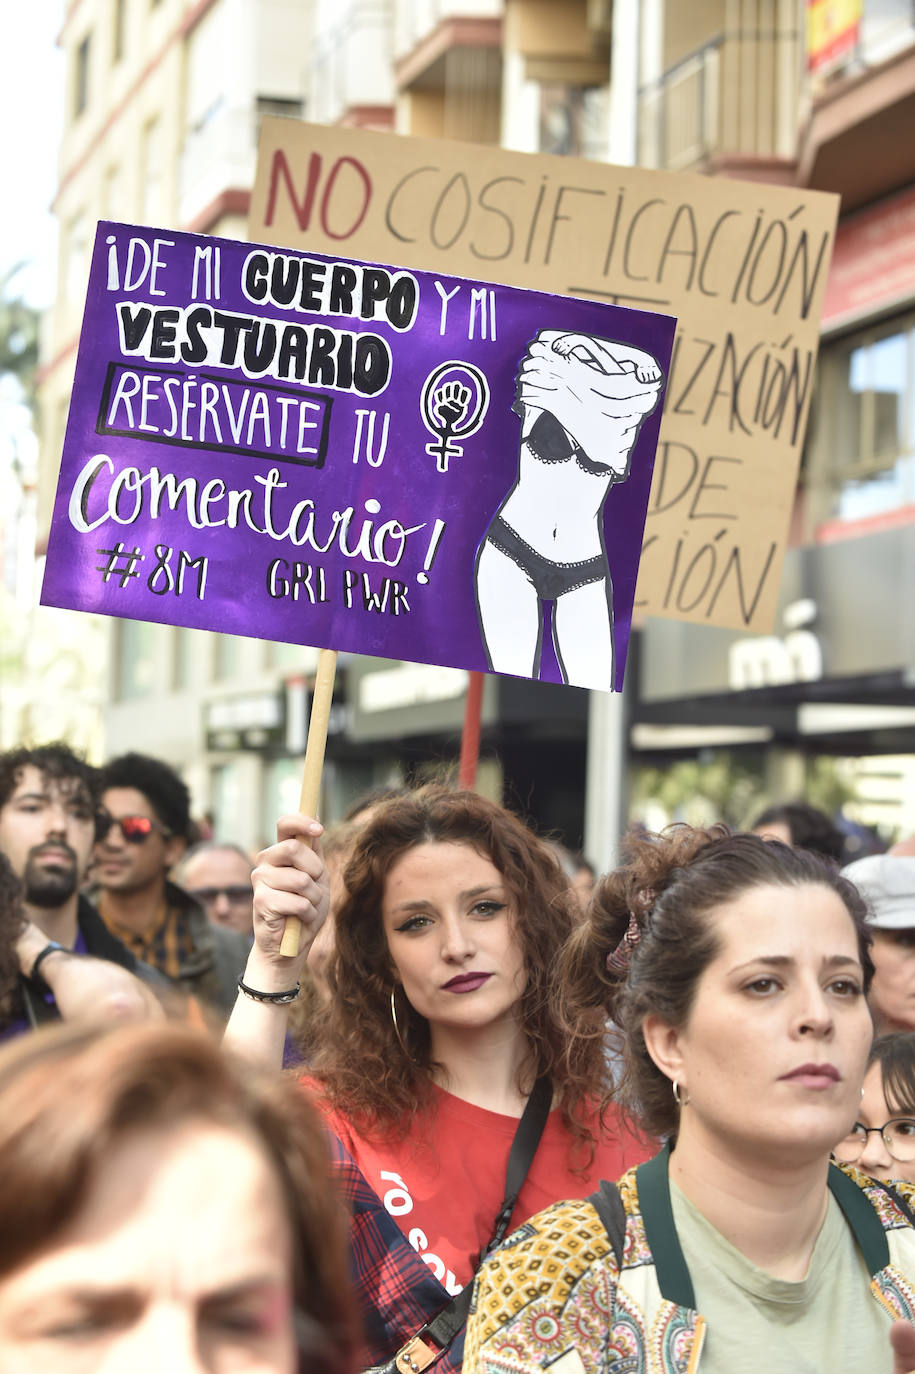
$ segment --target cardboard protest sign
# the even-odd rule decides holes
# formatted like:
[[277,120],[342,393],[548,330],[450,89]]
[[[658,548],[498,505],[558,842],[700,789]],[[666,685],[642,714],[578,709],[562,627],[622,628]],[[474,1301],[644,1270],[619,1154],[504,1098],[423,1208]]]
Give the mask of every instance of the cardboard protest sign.
[[103,222],[96,238],[42,594],[45,604],[474,670],[485,669],[608,690],[621,685],[638,561],[675,321],[665,316],[424,272]]
[[635,605],[641,613],[766,632],[773,624],[783,555],[814,376],[820,319],[839,197],[801,189],[510,152],[494,147],[400,137],[273,118],[264,120],[248,227],[251,237],[318,252],[345,252],[428,270],[444,270],[541,290],[666,312],[679,318]]

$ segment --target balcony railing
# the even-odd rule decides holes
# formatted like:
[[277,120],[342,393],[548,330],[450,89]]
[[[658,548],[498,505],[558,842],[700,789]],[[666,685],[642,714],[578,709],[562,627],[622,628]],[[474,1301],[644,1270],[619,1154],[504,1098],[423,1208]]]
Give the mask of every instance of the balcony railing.
[[801,88],[802,37],[798,28],[782,31],[724,32],[639,90],[639,158],[641,165],[680,171],[702,165],[719,155],[766,158],[793,157],[795,150],[798,106]]
[[664,74],[661,79],[642,88],[639,97],[639,161],[641,165],[679,170],[704,161],[717,150],[719,143],[719,89],[720,55],[723,39],[720,37]]
[[468,19],[478,18],[495,19],[501,18],[503,13],[503,0],[400,0],[395,6],[395,51],[398,56],[402,56],[425,39],[445,20],[457,18]]
[[392,63],[394,8],[392,0],[359,0],[346,6],[339,6],[339,14],[330,19],[325,13],[314,34],[310,59],[310,118],[320,123],[335,123],[354,105],[392,106],[395,96]]
[[178,207],[180,222],[186,224],[192,222],[202,209],[227,188],[250,186],[253,181],[256,157],[257,116],[250,106],[240,104],[230,105],[219,100],[195,127],[187,131],[179,165],[178,186]]

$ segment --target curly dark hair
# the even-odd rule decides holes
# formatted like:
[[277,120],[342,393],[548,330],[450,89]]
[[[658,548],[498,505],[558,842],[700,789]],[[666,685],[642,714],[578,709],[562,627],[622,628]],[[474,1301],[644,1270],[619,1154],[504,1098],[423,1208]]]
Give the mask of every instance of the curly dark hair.
[[602,1074],[603,1048],[588,1040],[576,1060],[568,1061],[552,993],[556,960],[580,913],[554,855],[515,814],[477,794],[435,784],[384,802],[362,831],[344,875],[347,897],[336,916],[336,948],[328,973],[334,994],[322,1027],[312,1070],[330,1102],[366,1134],[402,1140],[409,1132],[417,1112],[433,1101],[429,1024],[402,999],[400,1038],[392,1021],[390,1005],[395,982],[381,917],[385,880],[394,862],[407,850],[427,842],[467,844],[491,861],[505,882],[529,979],[520,1003],[520,1020],[530,1049],[518,1087],[528,1093],[538,1077],[549,1074],[560,1100],[563,1119],[577,1142],[593,1147],[593,1132],[588,1122]]
[[39,746],[21,746],[0,754],[0,808],[6,805],[20,781],[23,769],[28,766],[34,766],[45,780],[52,780],[58,783],[73,780],[76,790],[82,792],[88,805],[95,810],[100,792],[100,780],[98,771],[62,740]]
[[784,824],[787,828],[793,846],[810,850],[837,863],[841,861],[846,836],[833,823],[827,814],[810,804],[800,800],[768,807],[754,821],[750,829],[760,831],[773,824]]
[[[641,1028],[646,1017],[653,1013],[675,1029],[687,1025],[702,974],[718,953],[719,944],[709,911],[761,886],[797,887],[811,884],[827,887],[838,895],[854,924],[866,992],[873,975],[866,908],[856,888],[817,854],[747,833],[734,833],[721,823],[705,830],[677,824],[661,834],[631,832],[626,838],[623,864],[599,882],[586,920],[573,935],[564,952],[559,972],[565,1022],[579,1025],[590,1015],[592,1036],[599,1036],[608,1016],[621,1031],[624,1069],[617,1093],[649,1135],[675,1136],[679,1122],[669,1080],[650,1058]],[[607,960],[615,951],[625,952],[620,966]]]
[[128,752],[109,761],[101,769],[101,785],[103,791],[110,788],[132,788],[142,793],[156,813],[157,819],[176,836],[188,839],[191,833],[190,793],[186,785],[175,770],[163,760],[136,752]]
[[20,987],[20,970],[16,944],[25,923],[22,885],[14,873],[6,856],[0,851],[0,1030],[6,1028],[22,1011]]

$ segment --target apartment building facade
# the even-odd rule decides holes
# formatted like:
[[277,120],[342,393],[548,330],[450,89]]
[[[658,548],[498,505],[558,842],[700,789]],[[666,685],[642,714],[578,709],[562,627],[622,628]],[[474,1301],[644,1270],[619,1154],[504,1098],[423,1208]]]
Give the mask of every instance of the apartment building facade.
[[[912,400],[914,189],[902,150],[915,96],[915,22],[907,0],[839,4],[841,33],[823,36],[812,0],[444,0],[72,0],[60,38],[67,58],[67,115],[55,209],[60,223],[60,295],[51,318],[42,392],[41,524],[47,527],[75,357],[88,255],[96,220],[109,218],[243,238],[259,121],[264,113],[442,138],[840,191],[843,208],[821,354],[821,377],[797,506],[783,594],[785,633],[807,633],[807,658],[756,652],[733,633],[656,620],[639,626],[627,697],[629,761],[673,759],[717,741],[769,751],[774,788],[795,783],[811,751],[915,754],[912,633],[887,590],[910,568],[914,505]],[[105,750],[146,747],[180,766],[219,833],[250,845],[269,837],[275,816],[296,804],[315,650],[114,619],[107,628]],[[330,731],[323,811],[330,819],[368,785],[448,768],[458,753],[466,677],[460,673],[354,657],[343,661]],[[574,844],[581,842],[590,714],[589,693],[490,677],[484,694],[482,787],[506,795]],[[833,710],[828,731],[811,730],[803,709],[822,704],[891,709],[878,726],[850,731]],[[888,250],[893,263],[875,277],[870,265]],[[866,592],[870,609],[862,635],[858,602]],[[861,559],[874,575],[862,588]]]
[[701,43],[684,20],[700,6],[678,7],[685,30],[668,29],[661,74],[642,94],[642,153],[667,158],[667,163],[839,193],[840,217],[822,324],[818,372],[775,629],[771,636],[738,637],[721,630],[656,621],[642,630],[637,714],[631,737],[636,754],[662,765],[710,742],[764,752],[773,796],[800,794],[809,762],[818,755],[839,759],[861,798],[856,817],[892,830],[915,830],[915,638],[904,592],[915,570],[915,350],[915,188],[909,149],[915,116],[915,7],[906,0],[868,0],[828,5],[812,0],[803,13],[794,5],[720,4],[702,6],[712,22]]
[[[47,531],[74,369],[91,245],[98,219],[110,219],[244,239],[249,191],[254,177],[258,123],[264,112],[300,116],[304,111],[312,6],[288,0],[71,0],[59,39],[66,55],[66,112],[54,209],[60,225],[58,295],[48,326],[41,394],[40,528]],[[270,834],[276,814],[295,807],[304,728],[290,729],[291,756],[286,760],[286,714],[304,706],[304,684],[317,656],[312,650],[125,620],[82,617],[94,631],[93,653],[104,702],[104,752],[110,755],[132,747],[158,754],[180,768],[192,787],[197,814],[214,813],[227,837],[252,846]]]

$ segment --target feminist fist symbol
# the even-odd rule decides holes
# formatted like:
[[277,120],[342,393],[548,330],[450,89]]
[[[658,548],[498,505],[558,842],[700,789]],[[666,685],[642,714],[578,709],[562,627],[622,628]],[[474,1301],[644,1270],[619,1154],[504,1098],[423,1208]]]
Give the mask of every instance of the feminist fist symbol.
[[470,397],[470,389],[457,382],[450,382],[441,387],[433,396],[432,408],[443,426],[443,438],[450,437],[459,421],[465,416]]
[[[425,427],[434,437],[434,442],[425,445],[427,454],[436,458],[438,471],[447,472],[450,458],[462,456],[464,449],[459,441],[476,432],[480,428],[489,403],[489,388],[485,375],[474,364],[452,360],[439,366],[427,377],[420,401],[420,413]],[[454,380],[455,372],[460,372],[465,380]],[[451,379],[443,380],[450,373]]]

